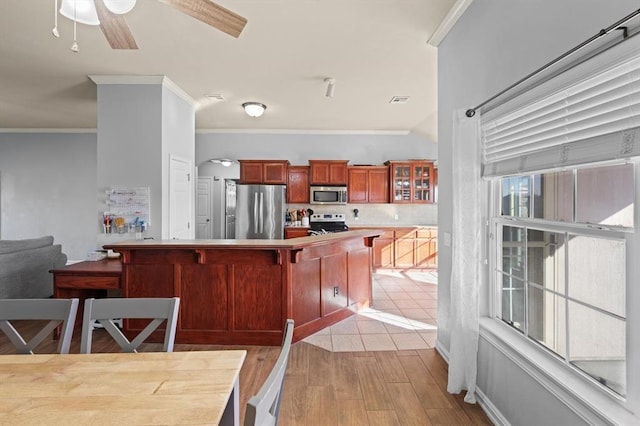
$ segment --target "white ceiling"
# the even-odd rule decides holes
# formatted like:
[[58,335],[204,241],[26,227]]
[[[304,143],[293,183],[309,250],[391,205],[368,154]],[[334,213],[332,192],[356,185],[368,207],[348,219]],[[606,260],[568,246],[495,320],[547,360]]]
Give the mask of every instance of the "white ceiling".
[[[196,129],[337,131],[413,131],[435,142],[437,138],[436,48],[425,43],[453,5],[455,0],[218,0],[219,4],[247,18],[248,24],[237,40],[156,0],[140,0],[126,18],[140,50],[111,50],[99,27],[78,25],[79,54],[70,50],[73,37],[72,22],[59,15],[60,39],[53,38],[54,0],[0,0],[0,129],[71,129],[96,127],[96,87],[87,75],[165,75],[197,102]],[[245,101],[259,101],[269,106],[262,118],[249,118],[240,107]],[[336,78],[335,97],[325,98],[326,77]],[[407,104],[389,104],[392,96],[411,96]],[[226,102],[212,102],[206,94],[221,94]]]

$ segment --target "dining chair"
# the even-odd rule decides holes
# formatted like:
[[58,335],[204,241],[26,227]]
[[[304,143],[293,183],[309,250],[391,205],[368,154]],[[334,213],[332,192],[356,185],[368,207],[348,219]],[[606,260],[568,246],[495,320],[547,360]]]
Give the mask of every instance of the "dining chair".
[[[0,328],[7,336],[16,349],[16,354],[33,354],[33,350],[57,327],[62,325],[57,349],[60,354],[68,354],[72,337],[78,305],[78,299],[48,299],[0,299]],[[30,340],[26,341],[24,336],[18,332],[11,322],[20,320],[49,320]]]
[[[80,353],[91,353],[91,348],[94,325],[100,324],[118,344],[123,352],[137,352],[137,348],[166,320],[166,325],[163,351],[172,353],[174,345],[180,299],[177,297],[172,298],[106,298],[100,299],[90,298],[85,301]],[[151,319],[149,323],[131,342],[114,323],[120,319]]]
[[294,320],[288,319],[286,322],[281,350],[278,358],[272,370],[264,383],[256,395],[252,396],[247,403],[244,422],[244,426],[256,426],[277,425],[279,415],[282,391],[284,383],[285,374],[288,362],[294,327]]

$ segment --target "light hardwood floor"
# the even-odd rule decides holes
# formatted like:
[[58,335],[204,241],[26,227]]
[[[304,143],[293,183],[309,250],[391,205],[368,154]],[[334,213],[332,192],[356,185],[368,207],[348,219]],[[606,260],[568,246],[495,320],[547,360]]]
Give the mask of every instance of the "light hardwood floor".
[[[434,349],[397,351],[331,352],[305,342],[298,342],[293,345],[286,375],[279,425],[329,426],[335,425],[490,425],[490,422],[479,406],[464,403],[461,395],[451,395],[446,392],[447,365]],[[279,351],[279,347],[191,345],[176,344],[175,351],[230,349],[240,348],[249,351],[241,372],[240,383],[240,401],[243,408],[250,396],[257,392],[274,364]],[[97,329],[93,344],[94,352],[118,351],[118,347],[102,331]],[[13,348],[4,335],[0,333],[0,354],[13,353]],[[39,347],[37,352],[54,352],[56,343],[50,340]],[[79,353],[79,332],[75,332],[70,353]],[[147,351],[161,350],[160,344],[144,344],[142,350]],[[19,324],[21,331],[33,327],[34,321]],[[244,408],[240,416],[242,421],[244,417]]]
[[[447,364],[432,347],[435,336],[434,330],[424,330],[424,326],[436,326],[431,283],[415,276],[410,279],[401,275],[376,274],[374,296],[379,308],[399,322],[403,318],[420,328],[409,332],[414,334],[410,342],[419,346],[406,349],[406,344],[393,337],[397,331],[402,335],[408,332],[390,324],[387,316],[376,329],[370,323],[371,318],[355,316],[345,322],[351,327],[339,326],[312,339],[314,344],[303,341],[295,343],[292,348],[286,376],[279,425],[329,426],[336,425],[491,425],[480,406],[463,403],[463,395],[451,395],[446,392]],[[175,351],[230,349],[247,349],[247,357],[240,375],[240,401],[243,408],[251,395],[255,394],[268,375],[279,353],[279,347],[195,345],[176,344]],[[118,346],[100,330],[96,330],[92,347],[95,352],[118,351]],[[374,351],[367,343],[367,338],[376,335],[381,339],[379,328],[391,336],[391,344]],[[349,340],[362,342],[355,351],[348,351],[331,340],[333,336],[348,336]],[[13,352],[13,348],[6,337],[0,331],[0,354]],[[39,348],[38,352],[55,352],[55,342],[49,340]],[[79,353],[79,331],[75,332],[70,353]],[[146,344],[140,349],[146,351],[161,350],[160,344]],[[414,299],[423,311],[402,301]],[[19,324],[27,329],[34,327],[34,321]],[[345,329],[353,329],[358,331],[345,333]],[[241,414],[244,419],[244,407]]]

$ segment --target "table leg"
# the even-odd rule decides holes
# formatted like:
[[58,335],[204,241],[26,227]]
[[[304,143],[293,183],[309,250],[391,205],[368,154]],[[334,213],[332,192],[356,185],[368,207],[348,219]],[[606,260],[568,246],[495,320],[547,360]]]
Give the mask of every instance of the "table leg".
[[239,404],[239,378],[237,378],[234,384],[233,389],[230,396],[224,411],[222,417],[220,424],[222,426],[240,426],[240,417],[239,413],[240,409]]

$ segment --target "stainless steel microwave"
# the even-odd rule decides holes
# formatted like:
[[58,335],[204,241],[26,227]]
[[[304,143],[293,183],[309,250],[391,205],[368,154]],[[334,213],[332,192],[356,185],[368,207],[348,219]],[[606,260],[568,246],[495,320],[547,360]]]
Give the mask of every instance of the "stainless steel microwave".
[[347,204],[347,186],[310,186],[310,204]]

